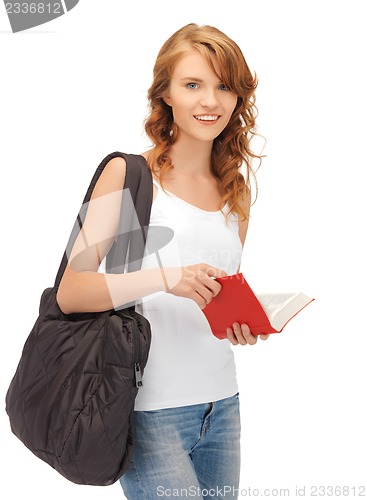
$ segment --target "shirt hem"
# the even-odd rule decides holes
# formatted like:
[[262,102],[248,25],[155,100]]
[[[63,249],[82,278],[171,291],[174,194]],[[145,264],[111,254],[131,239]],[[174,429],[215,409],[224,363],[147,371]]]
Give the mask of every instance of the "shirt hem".
[[238,386],[229,391],[217,393],[211,396],[212,397],[205,396],[194,398],[190,400],[181,401],[183,400],[168,401],[143,405],[135,404],[134,411],[149,411],[180,407],[197,405],[198,404],[207,404],[207,403],[219,401],[223,399],[231,397],[238,393]]

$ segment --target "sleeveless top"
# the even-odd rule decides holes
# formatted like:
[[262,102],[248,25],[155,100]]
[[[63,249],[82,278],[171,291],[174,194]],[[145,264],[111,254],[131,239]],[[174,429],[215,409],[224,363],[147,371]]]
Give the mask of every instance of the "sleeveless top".
[[[191,405],[215,401],[232,396],[238,392],[234,355],[229,340],[219,340],[212,333],[208,323],[200,307],[191,299],[177,296],[164,292],[156,292],[141,299],[135,309],[148,319],[151,326],[152,338],[148,361],[143,376],[143,386],[139,389],[135,402],[135,410],[143,411]],[[235,215],[231,214],[227,226],[222,211],[211,212],[203,210],[162,189],[158,182],[152,179],[158,191],[152,205],[150,223],[149,227],[164,226],[172,228],[174,236],[167,244],[155,252],[152,244],[153,251],[149,254],[149,230],[146,247],[148,251],[142,261],[142,269],[157,268],[160,264],[164,267],[179,267],[202,263],[207,263],[223,270],[229,275],[236,273],[241,261],[242,247],[238,232],[238,221]],[[223,210],[226,214],[229,206],[225,205]]]

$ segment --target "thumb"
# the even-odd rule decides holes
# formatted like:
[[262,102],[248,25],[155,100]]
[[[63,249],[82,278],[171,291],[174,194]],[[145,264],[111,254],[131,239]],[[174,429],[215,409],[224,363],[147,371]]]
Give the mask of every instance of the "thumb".
[[209,276],[216,278],[220,278],[228,276],[227,275],[227,273],[223,270],[209,265],[207,271]]

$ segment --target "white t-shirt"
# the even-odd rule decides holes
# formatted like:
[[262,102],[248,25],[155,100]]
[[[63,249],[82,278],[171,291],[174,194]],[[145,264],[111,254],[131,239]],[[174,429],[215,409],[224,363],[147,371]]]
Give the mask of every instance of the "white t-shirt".
[[[226,339],[221,341],[214,336],[204,315],[200,308],[193,300],[163,292],[158,292],[143,298],[140,304],[136,304],[136,310],[145,316],[150,322],[152,334],[152,341],[148,359],[143,378],[143,386],[139,389],[135,402],[135,410],[153,410],[211,402],[232,396],[238,391],[234,356],[230,342]],[[170,193],[164,192],[158,182],[153,180],[158,189],[157,195],[152,205],[149,227],[162,226],[171,228],[175,233],[171,241],[157,252],[163,267],[178,267],[201,263],[207,263],[223,270],[229,275],[236,273],[241,261],[242,247],[238,232],[238,224],[237,217],[231,213],[227,226],[222,212],[209,212],[194,206]],[[143,258],[142,269],[159,267],[159,262],[152,243],[149,255],[149,230],[147,244],[148,254]],[[229,209],[225,205],[224,212]]]

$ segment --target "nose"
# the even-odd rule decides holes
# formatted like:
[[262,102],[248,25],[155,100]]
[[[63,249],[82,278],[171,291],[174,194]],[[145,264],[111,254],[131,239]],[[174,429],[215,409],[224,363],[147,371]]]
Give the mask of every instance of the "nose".
[[218,98],[215,89],[207,89],[202,93],[200,103],[203,107],[211,109],[214,109],[218,104]]

